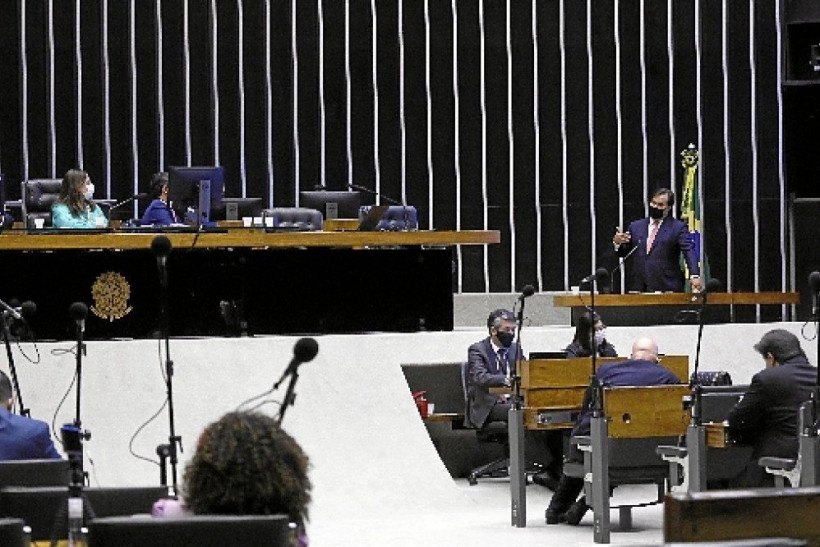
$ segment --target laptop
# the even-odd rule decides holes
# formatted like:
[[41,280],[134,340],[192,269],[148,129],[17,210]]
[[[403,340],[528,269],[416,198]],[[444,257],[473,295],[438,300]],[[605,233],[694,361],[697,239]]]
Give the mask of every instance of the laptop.
[[374,231],[390,207],[389,205],[377,205],[372,207],[361,220],[358,227],[358,231]]

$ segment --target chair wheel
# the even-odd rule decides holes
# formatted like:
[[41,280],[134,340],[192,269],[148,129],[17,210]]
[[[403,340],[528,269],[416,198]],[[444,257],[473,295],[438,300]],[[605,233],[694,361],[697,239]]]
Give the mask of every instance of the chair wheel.
[[474,474],[470,474],[468,477],[468,484],[472,486],[476,485],[477,483],[477,478]]

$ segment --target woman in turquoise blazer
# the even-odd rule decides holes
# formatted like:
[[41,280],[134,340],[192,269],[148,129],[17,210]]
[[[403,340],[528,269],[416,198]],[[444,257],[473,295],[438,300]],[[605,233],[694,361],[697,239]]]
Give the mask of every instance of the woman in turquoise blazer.
[[99,228],[108,226],[108,221],[100,207],[92,202],[94,187],[87,172],[71,168],[64,176],[59,198],[52,206],[52,225],[56,228]]

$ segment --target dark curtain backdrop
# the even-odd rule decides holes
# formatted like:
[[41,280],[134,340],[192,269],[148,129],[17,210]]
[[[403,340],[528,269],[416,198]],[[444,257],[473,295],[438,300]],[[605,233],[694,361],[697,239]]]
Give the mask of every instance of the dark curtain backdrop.
[[610,240],[615,227],[644,214],[648,189],[669,185],[680,192],[683,177],[678,154],[691,142],[701,149],[705,245],[712,273],[734,291],[785,289],[784,217],[780,207],[785,192],[780,163],[777,1],[674,0],[402,1],[154,0],[21,0],[4,2],[0,22],[0,168],[6,177],[9,199],[18,198],[20,179],[59,176],[68,168],[82,166],[96,181],[99,194],[119,199],[146,188],[151,173],[176,164],[221,164],[227,168],[227,196],[261,196],[273,206],[294,206],[299,191],[320,184],[340,190],[350,181],[417,206],[423,229],[500,229],[503,243],[486,248],[465,248],[457,253],[456,289],[465,292],[507,292],[532,282],[541,290],[565,290],[598,266],[615,266]]

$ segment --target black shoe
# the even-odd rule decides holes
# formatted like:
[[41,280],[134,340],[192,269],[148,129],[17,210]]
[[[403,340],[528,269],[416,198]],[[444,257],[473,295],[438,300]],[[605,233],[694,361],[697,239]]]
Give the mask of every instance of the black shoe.
[[554,477],[548,472],[542,472],[532,476],[532,482],[539,485],[543,486],[555,492],[558,487],[559,480]]
[[551,525],[560,523],[565,521],[565,513],[560,513],[552,509],[548,508],[545,513],[546,524]]
[[584,496],[571,505],[564,515],[565,521],[571,525],[578,525],[589,508],[586,504]]

